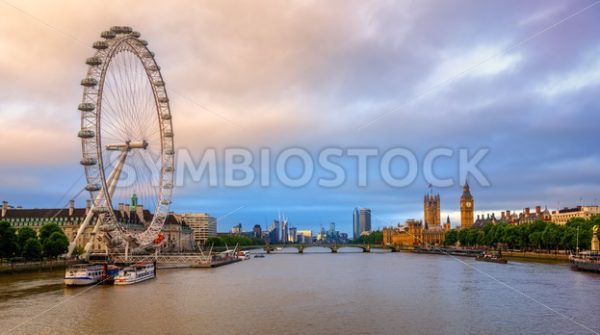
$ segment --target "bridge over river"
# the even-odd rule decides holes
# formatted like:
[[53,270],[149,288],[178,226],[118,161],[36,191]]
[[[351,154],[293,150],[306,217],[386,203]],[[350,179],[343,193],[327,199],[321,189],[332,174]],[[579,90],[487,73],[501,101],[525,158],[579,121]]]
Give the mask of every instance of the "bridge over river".
[[355,248],[360,249],[364,252],[368,253],[373,249],[387,249],[391,251],[397,251],[397,249],[393,247],[389,246],[374,245],[368,244],[360,244],[346,243],[342,244],[334,243],[327,243],[305,244],[271,244],[263,245],[247,246],[243,246],[240,248],[244,250],[259,249],[263,249],[267,254],[280,249],[285,248],[297,249],[298,253],[301,254],[307,249],[314,248],[322,248],[329,249],[331,253],[337,253],[340,249],[345,248]]
[[[171,265],[176,265],[198,267],[212,267],[230,263],[239,259],[235,255],[239,249],[247,251],[256,250],[262,250],[269,254],[277,250],[286,249],[296,249],[298,254],[303,254],[305,250],[321,248],[327,249],[332,253],[337,253],[343,248],[353,248],[362,250],[362,252],[367,253],[374,249],[387,250],[394,252],[401,250],[398,247],[366,244],[355,244],[351,243],[341,244],[317,243],[319,244],[276,244],[260,245],[242,246],[231,249],[224,247],[213,247],[208,251],[196,253],[161,253],[141,255],[118,253],[111,254],[109,257],[112,262],[119,263],[154,262],[158,264]],[[105,261],[105,257],[101,257],[98,261]]]

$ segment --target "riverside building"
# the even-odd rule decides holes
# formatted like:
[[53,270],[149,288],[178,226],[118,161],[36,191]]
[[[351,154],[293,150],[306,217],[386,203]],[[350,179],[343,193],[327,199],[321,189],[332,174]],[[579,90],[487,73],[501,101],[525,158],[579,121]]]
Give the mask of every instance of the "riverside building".
[[[178,221],[185,223],[190,227],[193,232],[193,242],[197,248],[203,247],[205,243],[208,238],[217,236],[217,223],[215,218],[211,216],[207,213],[185,213],[181,214],[176,214]],[[241,231],[241,224],[240,229]]]
[[577,218],[590,219],[592,216],[600,214],[600,206],[595,205],[593,206],[578,206],[574,208],[565,208],[558,210],[552,212],[551,218],[554,223],[562,225],[566,224],[569,219]]
[[[80,226],[91,209],[91,201],[87,199],[85,208],[75,208],[75,201],[71,200],[66,208],[37,208],[31,209],[13,208],[4,200],[0,217],[0,221],[7,221],[17,230],[24,227],[29,227],[37,232],[44,224],[55,223],[63,230],[69,241],[73,241]],[[173,214],[169,214],[166,219],[162,230],[164,238],[161,250],[173,252],[186,251],[192,251],[194,246],[191,229],[186,222],[177,220]],[[153,214],[142,205],[136,203],[135,195],[132,195],[132,204],[119,204],[115,212],[116,219],[129,230],[141,232],[145,230],[153,218]],[[87,226],[76,246],[83,248],[91,241],[91,252],[105,252],[106,248],[100,235],[93,235],[94,224]]]
[[363,233],[370,233],[371,229],[371,209],[365,208],[361,208],[359,212],[359,235],[363,235]]
[[391,245],[408,247],[436,245],[442,245],[445,237],[445,233],[451,229],[450,217],[448,216],[445,223],[441,225],[440,204],[440,194],[434,195],[430,193],[424,196],[424,221],[412,219],[406,220],[404,224],[396,227],[386,227],[383,231],[383,240],[386,245]]

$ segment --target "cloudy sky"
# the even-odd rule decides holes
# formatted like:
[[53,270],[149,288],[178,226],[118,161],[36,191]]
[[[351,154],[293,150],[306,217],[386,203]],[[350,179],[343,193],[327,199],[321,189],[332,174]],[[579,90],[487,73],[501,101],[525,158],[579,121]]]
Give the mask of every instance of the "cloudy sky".
[[[61,207],[84,186],[80,141],[76,136],[79,126],[80,81],[86,74],[85,58],[93,54],[92,43],[99,39],[99,33],[113,25],[129,25],[143,34],[161,67],[171,99],[176,145],[198,161],[207,149],[216,150],[219,163],[226,148],[271,149],[274,155],[288,147],[304,148],[315,157],[325,148],[376,148],[382,152],[393,147],[406,147],[422,160],[429,150],[439,147],[470,150],[490,149],[479,165],[491,185],[471,184],[478,211],[485,212],[545,205],[551,208],[598,202],[600,181],[598,140],[600,125],[600,4],[590,0],[560,1],[170,1],[137,2],[25,1],[0,1],[0,135],[0,198],[27,207]],[[206,179],[187,181],[175,190],[173,209],[179,212],[208,212],[219,219],[220,232],[241,221],[246,229],[257,223],[264,226],[283,210],[293,226],[315,229],[334,221],[342,231],[350,232],[353,207],[371,207],[374,228],[422,216],[422,198],[428,186],[421,171],[409,187],[397,188],[384,184],[377,168],[369,169],[369,186],[356,186],[356,161],[346,157],[339,162],[347,171],[348,181],[335,189],[319,187],[316,178],[329,175],[319,169],[309,184],[296,188],[285,187],[275,179],[269,187],[261,187],[259,180],[244,188],[210,187]],[[460,192],[457,155],[438,159],[436,175],[455,178],[454,186],[434,189],[442,196],[442,213],[457,222]],[[402,176],[401,160],[392,168]],[[86,196],[80,195],[76,201],[82,206]]]

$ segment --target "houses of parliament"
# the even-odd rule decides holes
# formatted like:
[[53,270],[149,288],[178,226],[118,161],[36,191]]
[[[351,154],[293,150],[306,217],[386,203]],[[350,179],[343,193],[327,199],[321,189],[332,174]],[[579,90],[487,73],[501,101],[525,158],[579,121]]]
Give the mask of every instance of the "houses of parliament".
[[[414,246],[439,245],[443,244],[445,235],[451,228],[450,219],[448,215],[445,223],[441,224],[440,203],[440,195],[430,192],[424,196],[424,208],[423,221],[412,219],[407,220],[404,225],[399,225],[396,227],[386,227],[383,231],[383,239],[385,244],[410,247]],[[461,228],[468,228],[472,226],[474,222],[474,200],[467,181],[463,187],[463,192],[460,199]]]

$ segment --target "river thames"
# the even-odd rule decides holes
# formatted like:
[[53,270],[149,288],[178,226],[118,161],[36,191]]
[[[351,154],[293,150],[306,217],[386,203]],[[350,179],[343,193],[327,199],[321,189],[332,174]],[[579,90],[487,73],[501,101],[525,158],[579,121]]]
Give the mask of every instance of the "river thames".
[[600,275],[572,271],[567,264],[550,264],[512,261],[505,265],[477,262],[472,259],[402,253],[308,253],[304,254],[269,255],[214,269],[182,269],[160,270],[155,280],[126,287],[99,286],[83,288],[64,288],[62,282],[63,271],[0,276],[0,333],[20,334],[154,334],[439,334],[592,334],[600,332]]

